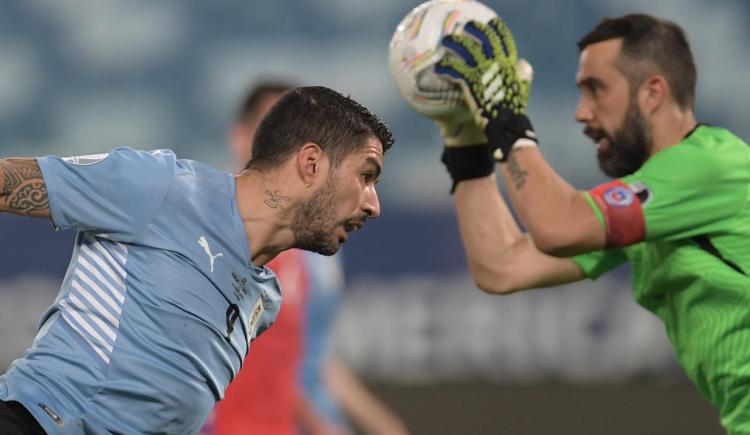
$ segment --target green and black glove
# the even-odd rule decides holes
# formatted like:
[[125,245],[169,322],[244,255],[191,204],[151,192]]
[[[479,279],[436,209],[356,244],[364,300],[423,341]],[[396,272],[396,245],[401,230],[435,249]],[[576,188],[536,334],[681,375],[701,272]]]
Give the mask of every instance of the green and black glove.
[[[456,82],[462,87],[465,100],[474,118],[473,122],[469,121],[460,122],[437,121],[446,142],[446,148],[442,159],[452,176],[455,184],[466,179],[477,178],[491,174],[494,170],[493,158],[501,162],[506,160],[514,147],[538,145],[531,123],[526,115],[526,111],[532,76],[531,66],[524,60],[518,58],[515,42],[510,31],[499,17],[486,24],[474,21],[467,23],[462,32],[445,36],[441,44],[449,50],[435,68],[435,72]],[[478,140],[473,144],[468,144],[472,140]]]

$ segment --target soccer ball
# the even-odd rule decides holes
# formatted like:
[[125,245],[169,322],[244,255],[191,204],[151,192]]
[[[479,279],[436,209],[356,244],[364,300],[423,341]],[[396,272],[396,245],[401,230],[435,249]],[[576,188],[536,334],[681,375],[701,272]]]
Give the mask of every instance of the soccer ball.
[[457,84],[436,74],[433,66],[445,55],[445,49],[439,44],[444,36],[461,30],[468,21],[488,22],[496,16],[495,12],[483,4],[473,0],[431,0],[416,7],[400,22],[395,31],[389,45],[389,63],[390,71],[400,93],[407,103],[418,112],[433,119],[450,118],[454,120],[470,118],[470,113],[463,100],[461,89]]

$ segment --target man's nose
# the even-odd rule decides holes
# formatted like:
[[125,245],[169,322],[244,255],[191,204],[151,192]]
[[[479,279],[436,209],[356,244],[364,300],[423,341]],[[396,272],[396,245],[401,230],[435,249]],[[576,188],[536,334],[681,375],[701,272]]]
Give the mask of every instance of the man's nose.
[[369,218],[376,218],[380,216],[380,205],[378,195],[374,186],[368,189],[367,195],[364,203],[363,208],[365,212]]
[[575,121],[582,123],[587,123],[593,120],[593,113],[588,104],[581,98],[578,103],[576,107],[575,114]]

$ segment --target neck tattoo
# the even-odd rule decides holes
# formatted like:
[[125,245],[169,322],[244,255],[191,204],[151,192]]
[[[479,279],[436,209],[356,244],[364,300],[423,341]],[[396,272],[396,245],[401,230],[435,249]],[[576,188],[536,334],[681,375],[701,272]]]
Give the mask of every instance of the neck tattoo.
[[276,209],[285,209],[283,204],[291,200],[291,198],[287,196],[281,194],[280,190],[275,190],[272,192],[267,190],[265,192],[267,198],[263,201],[269,208]]

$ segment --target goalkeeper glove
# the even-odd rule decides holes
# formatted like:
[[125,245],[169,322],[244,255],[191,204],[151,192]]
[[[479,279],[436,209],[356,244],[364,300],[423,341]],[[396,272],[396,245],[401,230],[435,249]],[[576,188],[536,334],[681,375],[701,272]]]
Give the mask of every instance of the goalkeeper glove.
[[482,127],[476,123],[471,114],[465,112],[451,118],[441,119],[434,119],[439,129],[445,145],[441,160],[445,165],[453,181],[451,193],[455,192],[455,187],[460,181],[483,177],[493,173],[495,164],[492,154],[493,152],[487,143],[487,138]]
[[[444,140],[445,148],[441,160],[445,165],[453,181],[451,193],[455,191],[456,186],[460,181],[488,176],[494,172],[495,160],[501,161],[502,151],[498,148],[494,148],[490,146],[483,127],[472,118],[460,118],[434,119]],[[524,87],[528,90],[532,79],[533,71],[531,66],[526,60],[521,58],[516,62],[516,71]],[[522,146],[520,141],[517,146]]]
[[[486,143],[484,153],[489,149],[489,155],[502,162],[506,160],[514,147],[537,145],[536,135],[526,113],[531,81],[531,67],[526,61],[518,58],[515,42],[509,29],[500,18],[494,18],[488,24],[472,21],[465,25],[462,33],[447,35],[441,43],[450,50],[436,66],[435,72],[459,83],[462,88],[466,102],[474,117],[473,134],[468,137],[475,138],[477,126],[483,130]],[[451,140],[458,135],[444,134],[447,147],[443,159],[452,175],[451,161],[460,159],[455,154],[460,150],[451,148]],[[468,145],[459,139],[452,141],[458,145]],[[480,166],[486,173],[486,163]],[[462,181],[454,178],[454,182]]]

